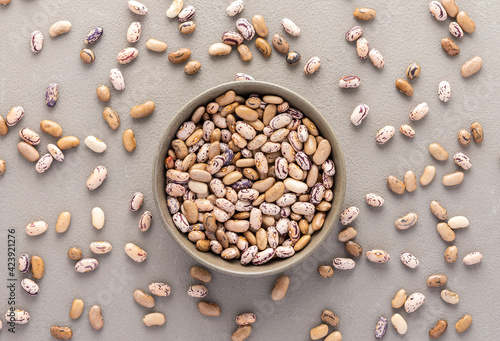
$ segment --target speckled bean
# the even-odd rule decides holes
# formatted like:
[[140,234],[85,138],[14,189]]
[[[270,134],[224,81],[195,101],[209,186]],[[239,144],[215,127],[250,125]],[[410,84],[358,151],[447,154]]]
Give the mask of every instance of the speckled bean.
[[301,32],[300,28],[291,20],[287,18],[285,18],[281,20],[281,25],[287,33],[293,36],[299,36]]
[[43,46],[44,39],[43,34],[39,31],[35,31],[31,33],[30,42],[31,50],[33,53],[37,53],[40,52]]
[[123,76],[120,70],[116,68],[112,68],[114,69],[111,69],[109,74],[109,78],[112,84],[115,89],[120,91],[125,89],[125,81]]
[[374,334],[377,340],[378,339],[382,339],[384,336],[387,330],[388,322],[386,318],[384,317],[380,317],[379,321],[377,323]]
[[128,256],[133,260],[136,262],[143,262],[145,261],[147,257],[147,252],[142,249],[136,245],[132,243],[127,243],[125,246],[125,251]]
[[361,38],[357,40],[356,45],[356,51],[359,58],[364,60],[365,59],[368,57],[370,49],[369,50],[369,46],[370,48],[368,40],[365,38]]
[[131,23],[127,31],[127,41],[130,43],[135,43],[140,40],[141,32],[142,27],[140,22],[134,22],[132,23]]
[[337,258],[333,259],[333,267],[340,270],[350,270],[354,268],[355,266],[355,262],[353,259],[347,258]]
[[339,80],[338,85],[340,88],[347,89],[352,88],[356,88],[360,86],[361,82],[360,78],[356,76],[344,76]]
[[447,13],[441,2],[437,1],[431,1],[429,4],[429,9],[431,14],[439,21],[445,21],[447,18]]
[[78,261],[75,265],[75,271],[80,273],[84,273],[89,272],[94,270],[98,267],[98,263],[97,259],[91,258],[85,258]]
[[403,252],[400,257],[400,259],[402,263],[410,268],[414,269],[414,268],[418,267],[419,263],[419,261],[415,256],[408,252]]
[[234,0],[226,9],[226,11],[229,16],[234,16],[242,12],[245,6],[245,4],[243,0]]
[[390,257],[389,253],[383,250],[370,250],[365,253],[366,258],[370,261],[376,263],[385,263],[389,261],[391,257]]
[[481,262],[483,257],[482,253],[481,253],[477,251],[467,254],[463,259],[463,263],[468,266],[477,264]]
[[85,45],[89,45],[93,44],[98,41],[101,37],[103,33],[103,28],[101,27],[96,27],[87,34],[84,40]]
[[47,231],[48,227],[47,223],[43,221],[37,221],[29,223],[26,227],[26,233],[30,236],[37,236],[42,234]]

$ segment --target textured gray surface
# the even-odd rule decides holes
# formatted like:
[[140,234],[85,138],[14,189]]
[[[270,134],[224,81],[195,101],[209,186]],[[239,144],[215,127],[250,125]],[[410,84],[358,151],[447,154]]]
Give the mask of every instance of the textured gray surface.
[[[340,330],[345,340],[373,340],[373,330],[380,314],[389,318],[394,312],[389,303],[397,289],[422,292],[428,297],[424,306],[412,315],[399,311],[409,323],[406,340],[425,340],[429,329],[438,319],[447,319],[450,326],[442,340],[467,340],[496,339],[495,316],[500,301],[495,289],[500,278],[495,268],[500,185],[495,181],[498,170],[498,123],[495,104],[498,74],[497,20],[490,15],[500,9],[494,1],[460,1],[459,5],[477,22],[477,31],[460,40],[461,54],[450,58],[441,51],[440,38],[449,36],[447,24],[435,21],[429,14],[426,1],[289,1],[285,2],[249,1],[241,17],[263,14],[272,34],[279,31],[305,59],[317,54],[322,60],[322,67],[314,76],[304,76],[301,64],[290,68],[276,52],[266,61],[251,44],[254,59],[245,65],[235,52],[225,57],[208,57],[207,48],[226,30],[234,30],[234,19],[224,14],[228,2],[188,1],[198,9],[195,19],[198,29],[192,36],[182,36],[177,30],[178,21],[165,18],[166,2],[144,1],[151,13],[141,18],[129,12],[124,1],[93,2],[16,0],[0,9],[1,47],[2,51],[0,109],[4,116],[13,105],[22,105],[26,111],[25,119],[0,140],[0,158],[7,162],[7,173],[0,178],[1,309],[7,310],[7,228],[16,228],[16,257],[22,253],[37,254],[45,258],[46,270],[38,297],[29,297],[17,287],[16,305],[30,311],[33,320],[26,326],[17,326],[15,337],[6,331],[5,319],[1,339],[48,340],[50,325],[71,325],[76,339],[227,340],[235,327],[234,318],[237,313],[253,312],[258,315],[251,338],[255,340],[309,340],[309,329],[321,323],[320,311],[328,307],[341,316]],[[346,155],[348,187],[346,205],[358,205],[362,212],[354,224],[359,233],[356,239],[365,249],[383,248],[394,258],[386,265],[372,264],[361,258],[353,272],[336,271],[334,277],[326,281],[316,274],[316,267],[346,253],[335,237],[340,225],[311,259],[287,272],[292,282],[285,300],[274,302],[268,298],[275,278],[244,279],[213,273],[208,299],[221,305],[222,315],[217,318],[200,317],[195,300],[184,294],[193,281],[187,273],[193,264],[156,220],[148,233],[140,233],[136,227],[140,214],[128,212],[128,202],[133,192],[140,190],[147,196],[143,208],[154,212],[151,191],[151,168],[158,139],[174,113],[200,91],[233,79],[235,72],[245,72],[260,80],[278,83],[306,97],[324,113],[338,135]],[[41,119],[53,119],[61,124],[65,133],[83,138],[92,134],[106,141],[109,149],[102,155],[95,154],[83,145],[66,152],[66,160],[41,175],[16,150],[18,129],[25,126],[37,130]],[[111,131],[100,115],[104,106],[95,96],[95,89],[100,83],[108,84],[108,70],[117,66],[115,56],[126,44],[126,27],[136,19],[144,24],[138,59],[122,68],[128,87],[122,92],[113,91],[109,105],[120,112],[122,123],[118,131]],[[452,215],[465,214],[472,226],[456,234],[460,258],[475,249],[484,252],[484,262],[468,269],[460,262],[446,265],[442,256],[447,244],[438,237],[428,203],[437,198]],[[439,142],[452,154],[463,150],[475,164],[460,187],[446,189],[441,183],[442,175],[458,170],[452,160],[437,162],[428,154],[427,145],[433,142]],[[384,179],[391,173],[401,178],[409,168],[420,175],[427,164],[437,165],[437,177],[431,185],[398,198],[388,191]],[[398,133],[386,146],[377,146],[373,139],[380,127],[407,123],[409,110],[424,100],[431,108],[427,118],[414,124],[418,136],[411,141]],[[88,244],[98,239],[112,242],[114,251],[99,257],[100,266],[94,273],[77,274],[66,254],[69,247],[78,246],[89,256]],[[143,44],[151,37],[168,42],[168,52],[186,46],[203,65],[199,74],[189,77],[183,73],[183,65],[171,65],[164,54],[149,52]],[[344,33],[357,23],[365,27],[365,38],[386,57],[386,69],[380,70],[356,57],[354,44],[344,41]],[[151,281],[165,281],[172,286],[172,297],[157,299],[155,309],[145,309],[133,302],[132,293],[137,287],[145,290]],[[445,273],[449,278],[447,287],[461,296],[458,306],[449,306],[439,298],[439,289],[431,290],[424,285],[428,274]],[[422,66],[422,75],[414,81],[415,95],[409,99],[396,92],[394,82],[414,60]],[[97,58],[93,65],[84,65],[78,57],[86,33],[97,25],[104,27],[104,36],[93,48]],[[457,131],[468,126],[478,119],[485,129],[485,143],[461,148],[456,139]],[[84,183],[93,168],[103,163],[110,173],[103,187],[89,193]],[[476,55],[482,55],[485,65],[480,73],[468,79],[461,78],[459,69],[463,62]],[[149,118],[133,121],[128,114],[131,106],[154,99],[158,110]],[[133,242],[145,248],[149,255],[147,262],[135,265],[123,252],[125,242]],[[419,223],[410,231],[396,231],[393,221],[411,210],[419,214]],[[102,305],[105,323],[101,331],[92,330],[86,317],[92,304]],[[371,114],[360,127],[353,127],[348,119],[356,104],[368,103]],[[24,231],[27,222],[40,219],[49,222],[49,232],[36,238],[27,237]],[[151,311],[165,312],[168,325],[149,329],[142,324],[142,316]],[[363,83],[358,90],[346,91],[337,88],[337,78],[351,73],[360,76]],[[376,19],[367,23],[356,22],[351,13],[358,6],[373,6],[378,12]],[[54,81],[60,85],[60,100],[54,109],[44,105],[45,87]],[[66,19],[74,24],[70,33],[51,39],[47,31],[53,22]],[[53,230],[59,213],[65,209],[72,213],[72,224],[66,233],[58,236]],[[43,49],[37,56],[29,51],[29,34],[37,28],[46,36]],[[302,29],[302,35],[296,39],[285,34],[278,23],[284,16],[293,19]],[[106,213],[106,226],[98,232],[91,226],[90,213],[93,206],[100,206]],[[133,127],[139,146],[129,155],[121,144],[121,133]],[[453,89],[451,102],[444,104],[437,100],[437,84],[448,79]],[[68,315],[72,299],[79,297],[87,304],[81,319],[72,322]],[[382,194],[387,201],[382,209],[372,209],[362,201],[368,191]],[[406,268],[397,260],[402,251],[412,252],[422,263],[416,271]],[[452,326],[464,313],[473,315],[473,326],[463,335],[458,335]],[[390,326],[385,340],[403,339]],[[43,133],[40,151],[55,139]],[[18,281],[24,278],[16,271]]]

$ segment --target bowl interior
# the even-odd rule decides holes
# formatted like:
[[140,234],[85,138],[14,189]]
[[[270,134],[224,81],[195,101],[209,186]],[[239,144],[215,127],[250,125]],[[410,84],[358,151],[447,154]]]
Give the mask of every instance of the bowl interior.
[[[346,184],[345,173],[345,163],[342,151],[338,141],[330,126],[318,110],[309,102],[297,94],[283,87],[269,83],[257,81],[241,81],[222,84],[206,91],[196,97],[187,104],[175,115],[162,137],[156,151],[153,168],[153,193],[157,211],[163,224],[172,237],[183,250],[206,267],[230,274],[242,276],[258,276],[269,275],[281,272],[299,263],[309,255],[326,239],[339,216],[344,201]],[[171,141],[175,139],[176,133],[181,124],[189,119],[194,111],[200,106],[205,105],[229,90],[234,90],[238,95],[245,96],[255,93],[262,95],[274,95],[282,97],[293,107],[297,108],[316,125],[321,135],[330,141],[332,148],[333,158],[336,168],[333,191],[334,195],[331,208],[327,215],[323,228],[315,232],[307,246],[291,258],[275,260],[259,266],[250,265],[242,266],[238,260],[228,261],[210,252],[201,252],[196,249],[195,244],[188,239],[186,234],[181,233],[174,224],[168,208],[165,190],[166,182],[166,171],[164,163]]]

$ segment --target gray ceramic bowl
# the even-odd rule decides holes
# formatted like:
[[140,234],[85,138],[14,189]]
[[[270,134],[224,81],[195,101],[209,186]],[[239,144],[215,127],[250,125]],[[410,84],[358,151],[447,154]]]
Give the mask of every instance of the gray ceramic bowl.
[[[165,227],[177,244],[188,254],[206,267],[230,274],[241,276],[258,276],[269,275],[282,272],[301,262],[311,254],[326,239],[335,223],[338,219],[345,195],[346,184],[345,171],[345,162],[341,148],[335,135],[327,122],[319,111],[309,102],[297,94],[283,87],[265,82],[253,81],[239,81],[220,85],[206,91],[196,97],[183,107],[173,118],[160,141],[154,158],[152,186],[155,203],[159,217]],[[242,266],[238,260],[228,261],[210,252],[200,252],[195,248],[195,244],[188,240],[187,235],[180,232],[175,226],[168,210],[165,189],[166,181],[164,161],[171,142],[175,137],[178,129],[184,121],[189,120],[195,109],[212,101],[217,97],[223,94],[229,90],[234,90],[238,95],[247,96],[253,93],[275,95],[282,97],[293,107],[298,109],[314,122],[323,137],[329,140],[332,146],[336,171],[334,178],[334,198],[331,209],[326,218],[323,228],[314,234],[306,247],[291,258],[283,259],[276,259],[259,266],[250,265]]]

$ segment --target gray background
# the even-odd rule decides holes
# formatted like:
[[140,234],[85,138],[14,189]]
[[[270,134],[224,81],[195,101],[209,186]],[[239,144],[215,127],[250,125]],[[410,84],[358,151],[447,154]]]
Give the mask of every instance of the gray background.
[[[235,329],[234,316],[239,313],[254,312],[257,316],[251,340],[307,340],[311,328],[320,324],[321,309],[328,308],[340,315],[340,330],[345,340],[373,340],[373,331],[380,314],[389,318],[394,312],[389,303],[398,289],[426,294],[426,304],[411,316],[398,309],[408,322],[407,340],[425,340],[429,330],[438,319],[448,319],[449,328],[442,340],[496,339],[499,298],[496,289],[499,277],[495,267],[497,257],[499,193],[498,175],[498,124],[495,102],[499,67],[498,20],[492,14],[500,10],[497,1],[459,1],[460,8],[466,10],[478,25],[475,33],[460,39],[461,54],[451,58],[441,50],[440,39],[449,36],[448,22],[437,22],[428,12],[428,1],[249,1],[241,17],[264,15],[271,35],[281,33],[304,58],[298,66],[289,66],[275,50],[270,59],[263,59],[252,42],[248,43],[255,57],[250,63],[243,63],[236,52],[224,57],[208,57],[208,46],[219,41],[222,31],[235,29],[235,19],[227,16],[225,10],[230,1],[185,1],[196,8],[197,31],[191,36],[179,34],[177,21],[164,16],[170,2],[144,1],[150,13],[142,18],[129,12],[124,1],[43,1],[17,0],[0,9],[1,92],[0,109],[4,116],[13,105],[22,105],[27,113],[21,123],[0,139],[0,158],[7,162],[7,172],[0,179],[0,282],[0,309],[7,310],[7,228],[16,228],[16,257],[22,253],[37,254],[45,258],[46,270],[38,297],[28,297],[18,286],[16,305],[29,311],[33,320],[27,325],[15,327],[17,340],[50,339],[50,325],[70,325],[76,339],[227,340]],[[207,88],[232,80],[236,72],[245,72],[260,80],[280,84],[308,98],[328,119],[344,148],[347,166],[347,194],[344,206],[358,205],[362,212],[353,225],[359,231],[356,240],[366,250],[381,248],[392,254],[391,262],[379,266],[360,258],[354,271],[337,271],[331,280],[318,277],[316,267],[348,254],[336,238],[340,225],[311,258],[286,273],[292,280],[286,299],[273,303],[269,296],[275,277],[246,279],[214,273],[207,300],[218,303],[223,310],[219,318],[202,317],[196,308],[197,300],[186,296],[187,287],[196,282],[189,277],[189,268],[195,264],[172,240],[157,219],[146,234],[136,229],[140,213],[127,210],[132,193],[142,191],[146,198],[143,206],[156,216],[151,190],[151,170],[157,141],[173,116],[187,101]],[[41,175],[16,150],[18,129],[26,126],[38,132],[41,119],[53,119],[61,124],[65,135],[77,135],[83,144],[65,153],[67,159]],[[132,21],[143,22],[142,38],[136,45],[140,56],[129,65],[121,66],[128,87],[123,92],[112,91],[111,105],[121,116],[121,127],[113,132],[102,118],[103,105],[94,94],[98,84],[108,84],[108,70],[118,66],[114,57],[128,45],[125,32]],[[436,233],[436,220],[429,211],[429,201],[437,199],[448,209],[449,215],[467,215],[472,225],[456,234],[460,260],[451,265],[444,262],[443,253],[447,246]],[[460,186],[446,189],[441,183],[442,175],[459,170],[452,160],[437,163],[429,154],[426,147],[433,142],[441,143],[451,155],[461,150],[471,158],[474,165]],[[414,170],[419,178],[428,163],[437,166],[437,177],[430,186],[402,196],[391,194],[384,181],[389,174],[402,178],[406,170]],[[66,252],[72,246],[80,247],[88,257],[90,241],[107,240],[115,247],[110,254],[99,256],[100,265],[96,272],[81,275],[75,272]],[[145,43],[151,37],[168,42],[167,53],[187,46],[204,66],[196,76],[185,76],[182,65],[169,64],[165,55],[146,50]],[[427,118],[413,124],[418,136],[411,140],[398,133],[385,146],[374,143],[375,133],[385,125],[399,126],[409,122],[408,111],[424,100],[431,106]],[[354,43],[345,42],[344,33],[357,23],[365,27],[364,37],[385,56],[386,66],[382,71],[357,58]],[[136,305],[131,295],[136,288],[145,290],[153,280],[170,283],[173,293],[169,298],[157,298],[154,310]],[[414,60],[422,66],[421,76],[412,82],[416,93],[409,99],[395,91],[394,82]],[[449,277],[447,288],[460,294],[460,303],[453,307],[439,298],[440,289],[426,288],[426,277],[441,272]],[[105,29],[102,39],[92,47],[97,61],[87,66],[78,57],[86,33],[99,24]],[[457,142],[456,133],[478,119],[485,129],[484,143],[463,148]],[[100,189],[90,192],[84,184],[91,171],[100,163],[108,167],[109,177]],[[482,72],[466,80],[460,76],[460,65],[477,54],[485,59]],[[132,106],[153,99],[158,107],[151,117],[133,121],[128,113]],[[149,256],[145,263],[136,264],[122,251],[126,242],[133,242],[145,248]],[[101,331],[93,331],[87,320],[88,308],[94,304],[102,306],[105,324]],[[419,214],[418,224],[409,231],[396,231],[393,221],[411,211]],[[351,125],[349,118],[354,107],[362,102],[370,106],[369,116],[359,128]],[[44,106],[45,87],[54,81],[60,85],[60,99],[55,109]],[[371,22],[356,22],[351,13],[358,5],[377,8],[377,17]],[[141,317],[152,311],[164,312],[168,321],[164,327],[146,328]],[[23,228],[33,220],[46,220],[50,231],[38,237],[27,237]],[[51,23],[67,19],[74,24],[69,33],[53,39],[47,34]],[[338,77],[353,74],[362,77],[360,89],[347,91],[337,88]],[[82,142],[87,135],[96,135],[108,144],[105,154],[94,154]],[[55,234],[54,228],[58,215],[65,209],[72,213],[71,227],[64,235]],[[122,132],[131,127],[136,133],[138,148],[130,155],[121,144]],[[91,226],[90,212],[97,205],[106,212],[106,225],[100,232]],[[29,37],[33,30],[41,30],[46,38],[40,54],[30,53]],[[279,21],[287,16],[303,29],[300,37],[292,37],[283,32]],[[442,79],[451,82],[452,101],[442,104],[437,97],[437,86]],[[83,298],[86,306],[83,316],[74,322],[68,316],[72,299]],[[364,203],[365,193],[377,192],[387,199],[383,209],[373,209]],[[310,77],[301,71],[306,60],[315,55],[322,59],[321,69]],[[420,258],[421,266],[414,270],[405,267],[397,258],[406,250]],[[478,250],[484,253],[484,262],[468,268],[460,261],[465,254]],[[473,326],[463,335],[458,335],[453,324],[465,314],[473,315]],[[57,140],[43,133],[39,151]],[[385,340],[402,339],[390,325]],[[3,324],[2,339],[14,339]],[[16,272],[18,281],[25,277]]]

